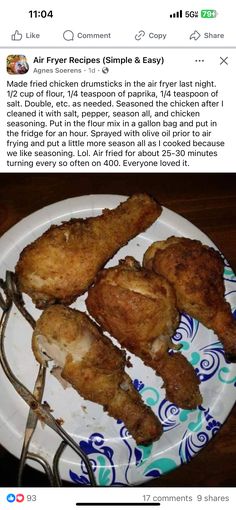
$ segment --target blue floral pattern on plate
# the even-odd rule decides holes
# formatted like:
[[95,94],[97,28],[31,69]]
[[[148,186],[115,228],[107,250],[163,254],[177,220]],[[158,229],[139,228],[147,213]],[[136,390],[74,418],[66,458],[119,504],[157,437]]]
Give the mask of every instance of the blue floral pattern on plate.
[[[162,423],[164,432],[160,441],[148,446],[136,445],[121,421],[117,421],[118,432],[120,440],[123,446],[123,455],[125,459],[121,467],[116,460],[117,454],[117,446],[113,447],[102,434],[94,433],[88,439],[80,442],[80,446],[90,458],[98,484],[102,486],[131,486],[139,480],[141,484],[146,480],[160,476],[191,460],[194,455],[200,451],[219,430],[222,424],[220,409],[211,410],[212,393],[224,392],[224,387],[236,388],[236,371],[225,359],[223,347],[215,335],[207,330],[194,319],[186,314],[182,314],[179,326],[173,338],[173,342],[181,345],[181,350],[193,365],[200,380],[204,405],[199,406],[197,410],[183,410],[164,398],[164,393],[157,381],[157,386],[150,385],[148,382],[134,378],[133,383],[147,405],[151,407],[157,415]],[[230,289],[235,280],[234,273],[226,265],[227,297],[231,303],[233,312],[236,307],[236,289]],[[74,483],[88,485],[89,481],[85,467],[82,462],[80,471],[69,470],[70,478]],[[170,440],[174,443],[168,455],[159,453]],[[204,340],[208,335],[213,341],[204,344]]]
[[[143,482],[160,476],[191,460],[193,456],[201,450],[219,430],[225,417],[224,400],[217,407],[217,398],[219,394],[224,394],[225,389],[235,395],[236,379],[236,371],[234,366],[226,361],[222,345],[216,336],[184,312],[181,316],[179,325],[173,337],[173,342],[177,345],[181,345],[181,350],[193,366],[201,382],[201,389],[203,396],[203,404],[195,410],[184,410],[165,399],[164,392],[161,387],[160,380],[153,374],[141,379],[133,378],[133,384],[140,393],[146,404],[150,406],[159,418],[163,426],[163,435],[158,442],[148,446],[136,445],[121,421],[117,421],[117,435],[122,446],[122,465],[119,464],[119,448],[106,440],[104,435],[96,433],[92,434],[87,441],[81,441],[80,446],[89,455],[98,484],[109,486],[127,486]],[[224,274],[227,300],[231,303],[232,311],[236,318],[236,277],[226,260]],[[87,485],[89,481],[83,464],[78,472],[70,470],[70,478],[73,482]]]

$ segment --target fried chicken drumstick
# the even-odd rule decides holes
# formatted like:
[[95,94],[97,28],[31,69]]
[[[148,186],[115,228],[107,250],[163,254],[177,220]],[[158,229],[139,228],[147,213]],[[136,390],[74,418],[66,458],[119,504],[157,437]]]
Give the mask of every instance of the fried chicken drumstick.
[[130,433],[138,444],[148,444],[159,438],[162,432],[161,424],[150,408],[144,404],[139,394],[135,389],[130,378],[124,371],[126,360],[124,352],[113,345],[109,339],[102,335],[97,326],[84,313],[68,308],[63,305],[54,305],[45,310],[38,320],[33,334],[32,345],[33,351],[38,362],[45,365],[48,360],[54,360],[57,368],[61,373],[61,377],[72,385],[84,398],[102,405],[109,415],[124,422]]
[[180,407],[190,409],[197,407],[202,401],[199,389],[199,382],[192,366],[181,353],[168,354],[168,348],[173,346],[170,339],[178,325],[179,315],[176,306],[176,298],[172,287],[164,277],[147,270],[141,268],[138,262],[131,257],[128,257],[117,266],[101,271],[97,278],[94,286],[90,288],[86,302],[89,312],[101,326],[119,341],[128,350],[141,358],[145,364],[153,368],[159,376],[163,377],[167,398]]
[[187,313],[198,320],[208,328],[213,329],[221,341],[224,347],[226,356],[229,361],[236,361],[236,321],[232,315],[230,305],[224,298],[224,283],[223,278],[224,262],[219,252],[212,248],[204,245],[199,241],[186,238],[179,238],[174,236],[164,241],[156,242],[151,245],[144,255],[144,266],[166,277],[174,287],[176,293],[178,310],[187,312]]
[[38,308],[44,308],[51,304],[57,303],[68,304],[72,303],[79,295],[83,294],[92,283],[97,273],[114,254],[132,238],[149,227],[158,217],[161,212],[161,208],[152,198],[145,194],[137,194],[132,196],[113,210],[104,210],[102,215],[93,218],[81,219],[73,219],[58,226],[52,226],[39,238],[23,250],[16,266],[16,273],[19,290],[29,295]]

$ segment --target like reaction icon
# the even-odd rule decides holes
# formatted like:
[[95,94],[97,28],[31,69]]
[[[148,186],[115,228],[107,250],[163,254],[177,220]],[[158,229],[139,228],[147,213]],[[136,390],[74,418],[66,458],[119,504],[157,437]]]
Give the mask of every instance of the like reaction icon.
[[13,503],[15,500],[16,499],[14,494],[10,493],[11,494],[8,494],[6,498],[9,503]]
[[19,41],[21,40],[23,36],[22,35],[18,30],[14,30],[16,31],[11,35],[11,39],[14,41]]

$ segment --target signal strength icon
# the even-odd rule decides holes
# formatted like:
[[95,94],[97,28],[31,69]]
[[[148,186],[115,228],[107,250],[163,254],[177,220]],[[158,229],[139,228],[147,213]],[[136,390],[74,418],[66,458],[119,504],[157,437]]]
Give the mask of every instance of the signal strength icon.
[[170,14],[170,18],[181,18],[183,17],[183,13],[182,10],[180,10],[174,13]]

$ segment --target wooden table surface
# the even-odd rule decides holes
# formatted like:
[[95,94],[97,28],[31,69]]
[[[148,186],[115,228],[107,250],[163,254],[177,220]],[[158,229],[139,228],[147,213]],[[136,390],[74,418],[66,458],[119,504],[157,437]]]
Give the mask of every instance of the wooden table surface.
[[[105,193],[130,195],[135,192],[144,191],[151,194],[165,206],[182,215],[206,233],[222,251],[234,269],[236,269],[236,174],[194,174],[190,175],[182,174],[109,174],[2,174],[0,178],[0,236],[25,216],[49,204],[68,198],[86,194]],[[220,431],[200,453],[187,464],[182,466],[168,474],[146,484],[146,486],[167,487],[175,486],[222,487],[235,487],[236,483],[236,405]],[[16,486],[17,460],[0,446],[0,486]],[[25,473],[24,482],[25,486],[47,486],[44,476],[28,467]]]

